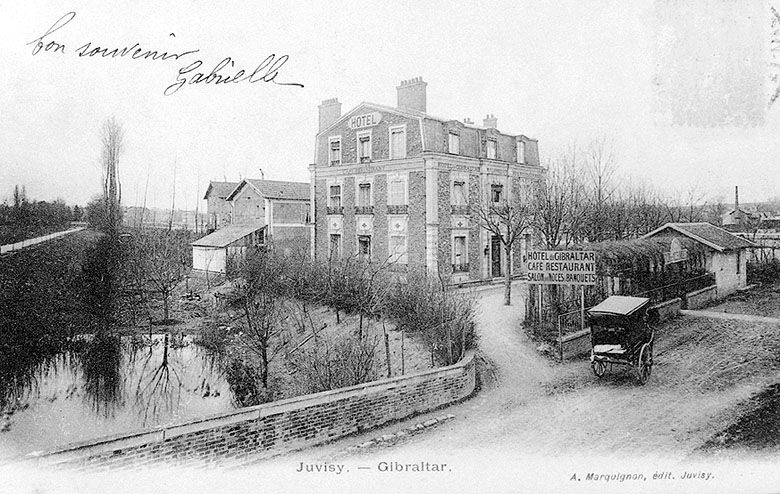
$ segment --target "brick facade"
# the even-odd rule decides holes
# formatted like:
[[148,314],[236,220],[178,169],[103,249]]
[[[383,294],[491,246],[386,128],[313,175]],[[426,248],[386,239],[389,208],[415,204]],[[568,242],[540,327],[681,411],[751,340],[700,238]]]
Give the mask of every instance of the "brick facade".
[[[399,88],[399,105],[395,108],[365,102],[342,116],[330,112],[337,99],[322,102],[330,113],[320,115],[321,129],[315,140],[315,161],[311,166],[316,235],[313,253],[316,258],[327,259],[329,251],[329,228],[343,224],[342,251],[344,257],[357,254],[356,214],[369,214],[373,222],[371,241],[372,260],[385,261],[389,252],[388,215],[406,220],[407,264],[395,268],[436,270],[447,280],[454,283],[492,278],[490,238],[486,231],[480,229],[476,215],[470,209],[487,200],[490,183],[504,184],[507,193],[517,184],[534,181],[544,176],[544,170],[540,167],[536,140],[520,135],[505,134],[495,128],[496,118],[489,114],[483,127],[451,120],[442,120],[425,114],[425,82],[418,78],[403,82]],[[388,196],[391,192],[391,176],[406,176],[405,205],[388,207]],[[373,208],[355,210],[356,179],[371,182]],[[458,266],[459,272],[453,273],[453,236],[462,234],[467,238],[467,260]],[[342,210],[327,212],[328,188],[335,184],[342,184]],[[467,186],[468,205],[453,206],[452,189],[454,175]],[[402,128],[406,155],[391,153],[391,131]],[[513,272],[517,274],[522,263],[522,252],[525,242],[517,242],[513,256]],[[361,159],[358,150],[360,135],[370,135],[370,154]],[[455,153],[449,153],[450,133],[458,136],[460,149]],[[495,156],[488,154],[488,142],[495,143]]]
[[474,355],[469,351],[463,360],[453,365],[412,375],[386,379],[355,386],[273,402],[191,422],[75,444],[57,451],[23,458],[40,466],[92,469],[136,467],[152,464],[198,465],[211,464],[239,464],[318,444],[442,407],[469,397],[474,392],[475,382]]
[[232,224],[246,224],[254,222],[263,222],[265,217],[265,202],[263,197],[250,187],[245,186],[240,191],[232,200]]
[[265,226],[265,241],[270,245],[286,253],[296,252],[309,257],[313,233],[310,223],[311,218],[311,201],[308,192],[312,188],[307,183],[247,179],[238,183],[224,182],[211,182],[205,197],[208,205],[208,213],[211,229],[218,229],[233,225],[250,225]]
[[226,199],[239,183],[233,182],[210,182],[204,197],[207,202],[207,218],[208,227],[210,231],[230,225],[232,222],[232,204]]

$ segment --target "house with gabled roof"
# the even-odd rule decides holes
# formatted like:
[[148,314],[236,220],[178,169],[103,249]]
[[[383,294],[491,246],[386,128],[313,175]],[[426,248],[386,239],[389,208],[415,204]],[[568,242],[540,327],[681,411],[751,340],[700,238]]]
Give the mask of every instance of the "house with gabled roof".
[[231,223],[231,216],[232,206],[227,198],[239,183],[226,181],[220,182],[211,180],[203,198],[207,203],[207,228],[209,232],[228,225]]
[[309,183],[273,180],[243,179],[226,198],[231,204],[232,225],[255,224],[266,225],[265,238],[270,247],[284,251],[300,250],[303,254],[308,255],[311,235],[313,227],[309,220],[310,210]]
[[314,162],[310,167],[315,238],[312,247],[312,257],[323,260],[356,256],[371,262],[391,262],[391,268],[402,272],[418,267],[438,274],[451,283],[492,279],[503,276],[509,262],[518,273],[523,250],[527,248],[530,236],[519,241],[508,258],[498,239],[478,224],[473,206],[488,201],[500,202],[520,192],[521,187],[543,177],[544,171],[539,162],[537,141],[522,134],[509,134],[498,130],[496,115],[488,114],[481,125],[432,115],[427,112],[427,83],[418,77],[401,82],[397,89],[397,105],[393,107],[369,102],[361,103],[343,115],[337,98],[324,100],[319,107],[319,131],[316,136]]
[[244,179],[239,182],[211,182],[206,194],[209,207],[209,219],[213,216],[216,229],[209,235],[193,242],[193,267],[198,270],[222,272],[229,266],[229,260],[237,255],[245,255],[250,249],[269,248],[278,249],[285,253],[298,252],[308,257],[313,225],[309,220],[310,208],[309,183],[271,180]]
[[[704,222],[697,223],[668,223],[643,236],[643,238],[665,239],[684,238],[694,241],[706,248],[705,269],[714,274],[717,288],[717,296],[722,297],[747,286],[746,272],[747,254],[746,250],[756,246],[753,243],[712,224]],[[671,258],[684,257],[682,252],[669,252]]]

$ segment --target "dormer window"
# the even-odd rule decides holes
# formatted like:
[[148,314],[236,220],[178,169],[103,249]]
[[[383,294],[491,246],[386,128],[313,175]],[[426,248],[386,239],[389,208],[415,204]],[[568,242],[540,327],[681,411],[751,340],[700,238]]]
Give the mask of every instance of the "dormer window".
[[329,160],[331,166],[341,164],[341,137],[331,137],[329,144]]
[[455,133],[451,132],[448,135],[448,152],[451,154],[459,154],[459,135]]
[[525,142],[520,140],[518,140],[516,144],[517,163],[524,163],[526,162],[525,153]]
[[489,159],[496,159],[496,140],[492,139],[488,139],[486,142],[486,157]]

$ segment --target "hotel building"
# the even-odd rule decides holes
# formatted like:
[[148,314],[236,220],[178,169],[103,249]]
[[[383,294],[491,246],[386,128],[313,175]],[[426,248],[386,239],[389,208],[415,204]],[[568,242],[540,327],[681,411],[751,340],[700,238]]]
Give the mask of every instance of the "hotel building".
[[[537,141],[523,135],[503,133],[497,129],[497,118],[489,113],[481,125],[436,117],[427,113],[427,83],[420,78],[403,81],[397,88],[397,105],[393,107],[363,102],[343,115],[337,98],[324,100],[319,107],[319,131],[316,137],[314,163],[310,167],[310,195],[314,232],[312,254],[316,259],[362,257],[373,262],[391,261],[394,269],[401,271],[421,267],[438,273],[451,284],[503,276],[505,253],[500,241],[479,225],[474,208],[489,201],[505,201],[522,186],[545,176],[539,164]],[[528,247],[527,235],[516,247],[510,261],[518,274],[523,250]]]

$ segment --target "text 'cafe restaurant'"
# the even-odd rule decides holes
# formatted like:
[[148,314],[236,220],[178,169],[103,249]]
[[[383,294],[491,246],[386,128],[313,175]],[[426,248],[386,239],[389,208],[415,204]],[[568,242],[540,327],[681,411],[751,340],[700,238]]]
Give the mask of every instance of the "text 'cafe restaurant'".
[[590,285],[595,284],[597,280],[595,272],[596,266],[595,253],[591,251],[529,251],[527,255],[527,262],[528,282],[542,284],[577,284]]

